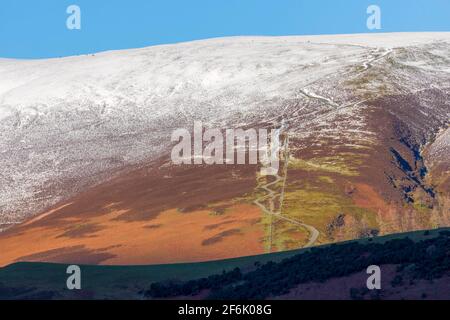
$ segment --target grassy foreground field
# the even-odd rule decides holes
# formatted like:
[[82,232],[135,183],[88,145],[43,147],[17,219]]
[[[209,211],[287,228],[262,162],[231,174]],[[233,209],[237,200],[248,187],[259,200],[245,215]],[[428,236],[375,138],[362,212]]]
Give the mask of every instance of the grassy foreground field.
[[[231,259],[196,263],[159,265],[139,266],[113,266],[87,265],[81,266],[82,278],[82,289],[70,291],[66,287],[66,280],[69,275],[66,274],[67,265],[47,263],[31,263],[23,262],[10,265],[0,269],[0,299],[142,299],[146,290],[150,288],[151,283],[171,281],[180,282],[207,277],[213,275],[219,275],[226,271],[230,271],[238,267],[244,274],[252,271],[270,261],[279,262],[286,258],[297,256],[312,250],[310,249],[297,250]],[[342,245],[354,243],[363,244],[385,243],[391,240],[408,238],[416,242],[437,238],[443,231],[450,232],[450,228],[444,228],[426,231],[419,231],[365,239],[345,242],[335,245],[324,245],[316,248],[326,248],[332,246],[336,251]]]

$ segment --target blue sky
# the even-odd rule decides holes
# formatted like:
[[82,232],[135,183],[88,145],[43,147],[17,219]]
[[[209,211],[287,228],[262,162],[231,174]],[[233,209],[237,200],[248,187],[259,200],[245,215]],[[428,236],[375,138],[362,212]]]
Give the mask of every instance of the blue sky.
[[[0,57],[17,58],[39,58],[75,55],[114,49],[121,49],[215,37],[242,35],[290,35],[356,33],[374,32],[366,28],[366,9],[371,3],[380,6],[382,14],[382,32],[421,31],[450,31],[450,0],[241,0],[68,0],[0,0]],[[66,25],[67,14],[66,8],[73,3],[81,8],[81,30],[67,30]]]

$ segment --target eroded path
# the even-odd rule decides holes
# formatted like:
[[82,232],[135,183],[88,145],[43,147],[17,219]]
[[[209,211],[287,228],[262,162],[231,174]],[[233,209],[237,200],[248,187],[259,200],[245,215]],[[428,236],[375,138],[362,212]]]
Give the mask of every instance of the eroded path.
[[[283,169],[283,177],[278,174],[274,175],[275,180],[271,182],[259,185],[256,187],[264,190],[268,193],[263,196],[257,198],[254,202],[264,213],[281,220],[283,220],[296,225],[305,229],[309,232],[309,239],[307,243],[303,246],[304,248],[312,246],[316,241],[320,233],[315,227],[306,224],[286,216],[282,215],[282,207],[284,199],[284,194],[285,186],[287,178],[287,172],[289,161],[289,148],[288,150],[289,138],[286,134],[283,145],[284,164]],[[282,180],[281,192],[277,193],[272,189],[270,187],[278,184]],[[274,204],[278,196],[279,198],[279,209],[275,211]],[[269,208],[261,202],[268,199],[269,203]]]
[[[267,194],[257,198],[254,202],[264,213],[281,220],[287,221],[307,230],[309,234],[309,240],[304,246],[304,248],[312,246],[317,240],[320,233],[315,227],[301,222],[283,215],[282,214],[282,209],[284,198],[284,193],[287,175],[289,160],[289,151],[288,149],[289,137],[286,132],[286,136],[284,140],[284,161],[283,176],[281,176],[277,173],[274,181],[267,183],[258,185],[257,188],[265,190]],[[355,107],[366,101],[364,100],[346,105],[341,105],[333,101],[333,98],[324,97],[308,89],[308,85],[300,89],[300,93],[308,99],[317,100],[326,105],[332,107],[332,111],[325,114],[325,115],[317,117],[314,121],[318,121],[337,113],[344,108],[351,107]],[[362,62],[360,69],[352,72],[356,74],[362,73],[372,68],[374,63],[386,57],[394,51],[391,49],[384,49],[384,52],[380,49],[375,49],[371,51],[367,60]],[[271,187],[278,184],[282,180],[281,192],[277,193]],[[279,209],[275,211],[274,204],[278,196],[279,198]],[[263,201],[269,201],[269,206],[262,204]],[[271,237],[270,242],[272,242],[272,228],[270,234]],[[288,119],[291,121],[301,116]]]

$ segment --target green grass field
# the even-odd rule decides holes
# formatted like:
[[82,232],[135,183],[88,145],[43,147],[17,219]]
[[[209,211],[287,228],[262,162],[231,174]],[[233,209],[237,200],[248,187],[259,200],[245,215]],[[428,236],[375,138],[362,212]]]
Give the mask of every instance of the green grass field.
[[[230,259],[206,262],[140,266],[107,266],[87,265],[81,266],[82,278],[82,290],[71,291],[66,289],[66,280],[68,276],[66,272],[67,265],[63,264],[23,262],[10,265],[0,269],[0,299],[23,298],[25,294],[9,289],[27,289],[25,297],[31,292],[48,291],[58,292],[57,298],[67,299],[84,297],[102,299],[115,299],[119,298],[132,299],[141,298],[140,291],[149,287],[152,282],[168,280],[190,280],[221,273],[238,267],[244,272],[249,271],[255,268],[255,263],[275,262],[311,249],[300,249],[296,250]],[[377,242],[385,242],[389,240],[408,237],[415,241],[437,236],[441,230],[450,230],[450,228],[444,228],[426,231],[419,231],[385,236],[368,239],[354,240],[362,243],[370,241]]]

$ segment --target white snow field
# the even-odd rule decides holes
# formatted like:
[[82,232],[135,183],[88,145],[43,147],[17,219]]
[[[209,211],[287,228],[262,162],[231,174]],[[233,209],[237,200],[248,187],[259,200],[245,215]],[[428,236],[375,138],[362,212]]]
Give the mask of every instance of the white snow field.
[[[387,58],[393,59],[414,71],[393,75],[391,86],[387,90],[420,90],[433,86],[448,86],[450,33],[394,33],[326,36],[248,37],[221,38],[184,43],[44,60],[24,60],[0,59],[0,225],[17,223],[74,194],[85,187],[106,180],[116,169],[154,159],[169,150],[171,132],[176,128],[192,128],[193,120],[201,120],[210,126],[237,127],[256,122],[267,121],[281,115],[298,119],[297,129],[310,123],[301,124],[302,114],[311,114],[323,107],[324,112],[347,104],[353,107],[335,113],[347,112],[355,126],[351,136],[360,133],[360,139],[368,138],[362,123],[358,123],[356,102],[361,101],[354,96],[363,94],[343,89],[343,81],[374,66],[384,68]],[[366,90],[377,90],[376,84],[370,83]],[[403,86],[395,85],[397,81],[408,81]]]

